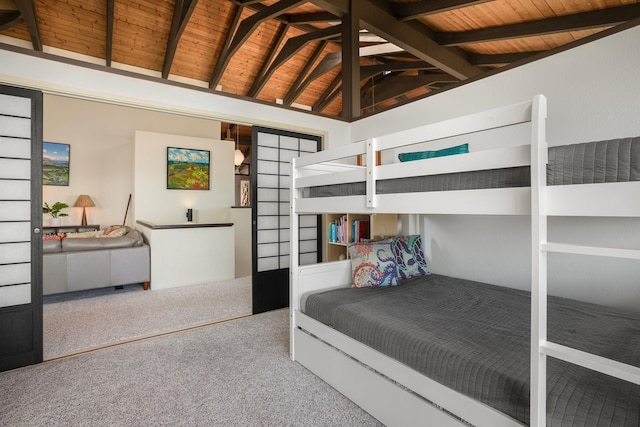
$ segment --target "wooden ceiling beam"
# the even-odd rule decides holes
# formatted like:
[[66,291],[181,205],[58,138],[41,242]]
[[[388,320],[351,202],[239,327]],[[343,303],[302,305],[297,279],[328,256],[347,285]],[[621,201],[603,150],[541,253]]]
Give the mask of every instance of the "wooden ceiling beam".
[[312,107],[312,110],[320,112],[326,108],[342,91],[342,86],[338,84],[342,81],[342,75],[338,74],[327,87],[323,93]]
[[[470,64],[462,53],[454,51],[440,45],[418,28],[410,23],[397,20],[393,15],[389,3],[380,3],[374,0],[359,0],[362,10],[360,21],[362,27],[409,52],[419,59],[426,61],[457,78],[464,79],[481,74],[482,70]],[[348,14],[348,0],[311,0],[311,2],[335,14],[341,10],[342,14]],[[347,8],[343,9],[346,3]]]
[[525,59],[533,55],[542,52],[540,51],[532,51],[528,52],[521,52],[501,54],[483,54],[469,53],[469,59],[471,63],[477,66],[501,66]]
[[428,15],[466,7],[483,3],[494,0],[425,0],[411,3],[393,3],[392,6],[393,15],[399,20],[404,21],[416,19]]
[[15,0],[16,5],[18,8],[23,19],[27,26],[31,39],[34,50],[38,51],[42,51],[43,47],[36,13],[34,4],[32,0]]
[[640,16],[640,3],[628,5],[557,17],[508,25],[491,27],[477,30],[458,32],[443,32],[436,34],[436,39],[441,46],[456,46],[473,43],[484,42],[548,34],[581,30],[619,24]]
[[198,0],[175,0],[174,9],[171,26],[164,58],[162,73],[162,78],[167,79],[169,75],[177,47],[181,37],[192,14],[197,4]]
[[372,108],[375,99],[375,105],[387,100],[392,99],[412,91],[416,89],[428,86],[437,82],[450,81],[453,79],[447,74],[422,74],[417,76],[413,76],[391,75],[378,83],[368,92],[363,95],[361,102],[364,108]]
[[216,63],[209,82],[209,89],[215,89],[219,82],[230,60],[231,56],[229,48],[243,11],[243,6],[238,6],[236,9],[228,30],[225,36],[225,39],[217,62]]
[[408,62],[397,62],[380,64],[365,66],[361,67],[361,80],[369,79],[371,77],[375,75],[386,71],[390,72],[420,70],[431,70],[435,68],[432,65],[424,61]]
[[288,24],[280,24],[278,31],[268,53],[263,62],[255,80],[254,81],[248,93],[248,97],[255,97],[257,95],[267,82],[266,73],[270,64],[285,36],[288,30],[289,26]]
[[294,8],[302,4],[306,3],[306,0],[281,0],[257,12],[253,15],[243,20],[239,25],[232,41],[229,47],[229,50],[232,56],[257,28],[262,23],[277,16],[281,15]]
[[289,38],[272,63],[267,71],[257,84],[260,90],[264,86],[273,73],[287,61],[309,43],[316,41],[326,40],[334,37],[340,34],[342,27],[341,25],[337,25],[298,36]]
[[360,43],[359,39],[360,27],[360,18],[363,12],[363,4],[359,1],[349,1],[349,7],[348,14],[342,17],[342,52],[341,56],[342,64],[342,108],[341,115],[344,120],[351,121],[361,115],[360,100]]
[[22,16],[21,16],[20,12],[12,12],[8,13],[4,13],[0,18],[0,31],[3,31],[16,25],[23,22]]
[[339,22],[340,18],[336,16],[329,12],[314,12],[312,13],[288,14],[284,15],[288,23],[293,24],[305,24],[323,22]]
[[329,42],[323,39],[318,45],[308,60],[285,96],[283,100],[284,105],[290,106],[311,82],[310,78],[305,78],[309,72],[309,71]]
[[106,39],[105,54],[106,66],[110,68],[112,61],[113,43],[113,39],[114,17],[115,0],[107,0],[106,5]]
[[[233,34],[231,41],[223,50],[221,57],[217,62],[213,73],[209,83],[209,88],[215,88],[222,76],[231,58],[249,37],[258,27],[262,23],[270,19],[272,19],[285,13],[289,10],[307,2],[306,0],[282,0],[267,7],[260,8],[261,5],[255,4],[259,9],[255,14],[241,21],[234,33],[232,29],[236,29],[234,24],[227,35]],[[245,4],[251,3],[241,2],[238,10],[243,8]],[[236,16],[239,14],[237,10]]]
[[[314,69],[305,80],[301,86],[307,87],[311,82],[325,74],[334,68],[342,63],[341,52],[334,52],[326,55],[321,61]],[[300,95],[303,89],[301,87],[295,95],[290,98],[289,99],[291,103]]]
[[259,4],[261,4],[263,0],[232,0],[233,3],[239,6],[249,6]]

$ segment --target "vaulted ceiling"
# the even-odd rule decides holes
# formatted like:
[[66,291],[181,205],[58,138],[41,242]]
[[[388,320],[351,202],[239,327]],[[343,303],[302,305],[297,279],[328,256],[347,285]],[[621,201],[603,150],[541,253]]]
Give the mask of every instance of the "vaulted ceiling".
[[552,50],[640,16],[639,0],[216,0],[0,0],[0,42],[54,55],[133,72],[269,103],[282,104],[348,120],[395,106],[508,64],[522,62],[544,51]]

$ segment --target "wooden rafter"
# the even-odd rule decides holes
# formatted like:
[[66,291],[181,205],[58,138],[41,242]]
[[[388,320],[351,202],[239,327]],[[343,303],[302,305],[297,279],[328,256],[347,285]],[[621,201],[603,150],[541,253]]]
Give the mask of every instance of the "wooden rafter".
[[[432,65],[424,61],[420,61],[408,62],[404,61],[402,62],[397,62],[380,64],[365,66],[361,67],[361,80],[365,80],[377,74],[385,72],[407,71],[416,70],[433,70],[434,68]],[[452,80],[451,76],[448,77]]]
[[286,13],[286,11],[296,7],[306,2],[303,0],[282,0],[270,6],[265,8],[245,19],[240,23],[232,41],[229,47],[232,56],[255,30],[260,24],[279,15]]
[[315,12],[311,13],[287,14],[286,13],[285,18],[289,24],[305,24],[323,22],[327,22],[340,21],[340,19],[334,15],[328,12]]
[[162,73],[162,78],[167,79],[169,75],[175,54],[179,41],[194,10],[198,0],[175,0],[174,9],[171,27],[165,52]]
[[15,3],[19,10],[23,20],[26,24],[29,32],[34,50],[38,51],[42,51],[43,47],[37,18],[33,0],[16,0]]
[[[393,15],[388,4],[380,4],[374,0],[360,0],[362,11],[360,22],[364,28],[409,52],[419,59],[426,61],[436,66],[445,72],[459,79],[464,79],[481,74],[482,70],[470,64],[460,53],[441,46],[422,31],[410,23],[397,20]],[[348,13],[348,0],[310,0],[315,4],[335,14],[341,11],[343,15]]]
[[393,15],[399,20],[404,21],[416,19],[422,16],[443,12],[487,2],[493,0],[425,0],[411,3],[396,3],[392,4]]
[[0,17],[0,31],[2,31],[12,27],[22,22],[23,22],[20,12],[16,11],[17,12],[4,13],[2,17]]
[[317,59],[326,46],[327,42],[323,40],[318,46],[300,74],[285,97],[284,102],[285,105],[291,105],[304,90],[310,84],[316,79],[325,74],[341,63],[341,52],[328,53],[307,77],[307,74],[310,68]]
[[442,46],[456,46],[464,44],[516,38],[588,29],[618,24],[640,16],[640,4],[636,3],[628,5],[605,9],[539,20],[462,32],[445,32],[437,34],[436,39]]
[[[263,8],[251,16],[245,19],[238,25],[234,35],[229,44],[223,51],[220,58],[217,62],[209,86],[211,88],[215,88],[228,64],[231,58],[261,23],[274,18],[285,13],[289,10],[294,8],[306,2],[306,0],[282,0],[270,6]],[[243,1],[242,5],[248,4]],[[231,28],[228,34],[232,33]]]
[[248,97],[256,97],[268,80],[267,74],[270,64],[285,36],[290,25],[284,24],[280,24],[278,31],[269,51],[262,64],[261,68],[248,93]]
[[469,55],[469,59],[472,64],[479,66],[501,66],[528,58],[533,55],[540,53],[540,51],[532,51],[528,52],[521,52],[501,54],[477,54],[473,53]]
[[214,89],[218,84],[230,60],[232,55],[229,48],[243,11],[243,6],[238,6],[236,9],[228,30],[226,34],[222,49],[219,57],[216,63],[209,82],[209,88]]
[[115,0],[107,0],[106,9],[106,50],[105,54],[106,64],[110,68],[112,60],[113,40],[114,13],[115,4]]
[[327,87],[323,93],[312,107],[312,110],[320,112],[326,108],[341,92],[341,85],[339,86],[342,79],[341,74],[338,74]]
[[428,86],[437,82],[446,82],[457,81],[447,74],[420,74],[416,76],[391,75],[375,84],[374,88],[363,95],[361,102],[362,106],[368,108],[372,107],[374,100],[376,104],[391,99],[395,98],[419,88]]
[[340,34],[341,30],[341,25],[337,25],[298,36],[290,38],[287,41],[265,73],[258,83],[260,90],[275,71],[280,67],[288,60],[308,44],[315,41],[326,40],[334,37]]
[[363,12],[361,2],[351,1],[349,5],[349,14],[342,16],[342,53],[341,57],[342,61],[342,109],[341,116],[346,120],[350,121],[360,116],[361,112],[359,91],[360,75],[359,40],[360,18]]

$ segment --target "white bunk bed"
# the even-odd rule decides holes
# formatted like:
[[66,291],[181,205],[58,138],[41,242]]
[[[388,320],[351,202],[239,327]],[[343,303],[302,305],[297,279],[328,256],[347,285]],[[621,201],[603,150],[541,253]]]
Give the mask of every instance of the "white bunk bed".
[[[640,217],[640,182],[546,186],[547,144],[545,138],[546,98],[538,94],[533,100],[343,146],[294,159],[292,173],[290,254],[298,254],[298,214],[348,212],[420,214],[530,215],[532,236],[531,317],[530,425],[544,426],[546,418],[546,357],[550,356],[640,385],[640,368],[586,353],[547,341],[547,252],[556,252],[640,259],[640,250],[584,247],[547,241],[547,216],[583,216]],[[513,426],[522,424],[509,416],[426,377],[403,364],[313,319],[302,312],[301,298],[308,293],[339,286],[351,287],[351,265],[349,260],[302,266],[297,265],[296,256],[291,256],[291,357],[309,369],[387,425],[439,425]],[[531,165],[531,187],[524,187],[409,193],[375,194],[380,180],[432,174],[491,169]],[[463,135],[473,138],[475,133],[524,123],[530,123],[527,139],[505,148],[473,152],[463,155],[375,166],[375,151],[397,149],[407,145]],[[366,181],[366,195],[328,197],[308,197],[310,187]],[[340,163],[344,158],[365,155],[366,167],[358,167]]]

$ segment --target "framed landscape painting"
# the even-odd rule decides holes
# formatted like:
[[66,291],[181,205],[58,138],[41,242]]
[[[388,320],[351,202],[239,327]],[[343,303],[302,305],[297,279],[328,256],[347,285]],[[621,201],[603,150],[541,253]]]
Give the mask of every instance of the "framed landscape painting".
[[206,150],[201,150],[171,147],[167,147],[167,189],[209,190],[210,172],[210,151]]
[[62,186],[69,186],[70,156],[70,145],[68,144],[48,142],[43,142],[43,162],[42,167],[43,185]]

